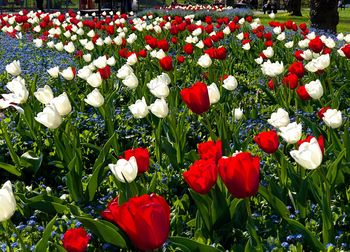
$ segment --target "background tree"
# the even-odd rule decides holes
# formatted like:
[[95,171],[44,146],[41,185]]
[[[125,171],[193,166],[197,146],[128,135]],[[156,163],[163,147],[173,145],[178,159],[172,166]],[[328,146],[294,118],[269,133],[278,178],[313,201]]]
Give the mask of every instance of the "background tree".
[[293,13],[290,15],[297,16],[302,16],[301,9],[301,2],[303,1],[299,0],[289,0],[288,2],[287,9],[290,13],[291,12]]
[[310,0],[310,11],[311,27],[326,30],[328,30],[335,33],[336,31],[336,27],[339,22],[338,4],[338,0]]

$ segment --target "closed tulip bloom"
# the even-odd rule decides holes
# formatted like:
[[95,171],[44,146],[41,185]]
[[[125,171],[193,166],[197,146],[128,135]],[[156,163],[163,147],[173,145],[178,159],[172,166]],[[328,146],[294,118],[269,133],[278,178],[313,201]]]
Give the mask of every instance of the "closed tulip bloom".
[[280,131],[280,135],[286,142],[290,144],[294,144],[298,142],[300,140],[302,133],[302,125],[295,122],[293,122],[284,127],[280,127],[279,129]]
[[110,169],[113,174],[120,182],[125,183],[130,183],[136,179],[138,173],[138,169],[136,159],[135,157],[131,157],[129,160],[123,159],[119,159],[116,164],[110,164],[108,165]]
[[12,185],[10,181],[6,181],[0,190],[0,222],[2,222],[6,221],[10,219],[14,213],[16,209],[16,201],[13,193],[12,186]]
[[86,251],[90,238],[84,228],[80,227],[81,228],[72,228],[66,231],[64,234],[62,242],[63,242],[63,246],[67,251],[68,252],[82,252]]
[[223,84],[222,86],[227,90],[232,91],[236,89],[238,85],[238,83],[235,77],[231,75],[228,76],[228,77],[224,79]]
[[85,102],[94,107],[99,107],[103,105],[104,103],[104,98],[97,88],[95,88],[92,92],[88,94],[86,99],[84,99]]
[[59,68],[60,67],[56,66],[54,67],[53,67],[47,70],[47,71],[52,78],[58,78],[59,74]]
[[164,71],[170,71],[173,69],[172,58],[170,56],[166,56],[162,58],[159,61],[159,63],[161,67]]
[[214,104],[218,102],[220,99],[220,92],[216,84],[214,83],[213,83],[209,86],[207,86],[208,92],[210,103],[210,104]]
[[137,88],[138,84],[139,83],[137,78],[135,74],[133,73],[132,73],[126,77],[122,82],[123,84],[131,89],[133,89]]
[[169,111],[168,105],[164,98],[160,98],[162,99],[157,99],[154,103],[149,106],[149,109],[152,113],[153,114],[159,118],[164,118],[168,115]]
[[51,102],[54,97],[52,90],[49,85],[45,85],[44,88],[39,88],[35,93],[34,91],[34,96],[36,97],[38,101],[45,105]]
[[334,128],[332,129],[339,128],[342,124],[342,116],[341,111],[335,110],[337,109],[328,109],[327,111],[323,113],[323,115],[322,119],[328,127]]
[[109,58],[108,57],[107,64],[107,65],[111,66],[115,66],[116,62],[116,60],[114,56],[113,56]]
[[106,67],[107,65],[107,57],[105,56],[100,56],[100,57],[93,61],[93,64],[96,68],[101,69]]
[[83,57],[84,61],[88,63],[91,62],[91,54],[87,53],[89,54],[84,54]]
[[127,65],[130,65],[131,66],[137,63],[138,61],[137,55],[134,53],[132,53],[127,59]]
[[317,140],[313,137],[310,141],[311,142],[304,142],[300,145],[298,150],[293,150],[289,153],[297,163],[303,167],[307,169],[314,169],[318,168],[321,164],[322,162],[323,154],[321,149]]
[[16,76],[20,75],[22,71],[21,72],[20,62],[18,60],[14,60],[13,62],[7,65],[6,64],[6,69],[7,73],[12,74],[10,75]]
[[63,43],[61,42],[58,43],[54,45],[54,46],[57,51],[63,51],[64,49]]
[[211,66],[212,64],[212,60],[208,54],[205,54],[201,56],[198,60],[197,64],[204,68],[207,68]]
[[200,155],[200,159],[204,160],[208,160],[212,159],[217,163],[222,156],[222,144],[221,140],[219,140],[215,142],[211,140],[206,142],[200,143],[198,145],[198,154]]
[[298,95],[300,98],[301,99],[305,101],[309,100],[310,98],[311,100],[311,97],[307,91],[305,87],[306,86],[300,86],[296,91]]
[[140,250],[147,251],[154,250],[161,247],[168,238],[170,227],[170,208],[166,201],[160,196],[153,194],[149,195],[144,195],[137,197],[130,198],[129,200],[121,205],[118,204],[118,197],[109,203],[107,209],[100,213],[102,217],[117,224],[128,236],[135,247]]
[[288,112],[283,109],[284,108],[279,108],[277,111],[277,112],[272,113],[270,119],[268,119],[268,123],[274,127],[278,128],[287,126],[288,125],[290,121]]
[[241,152],[231,157],[225,158],[220,158],[218,165],[218,170],[219,174],[222,179],[228,190],[234,197],[239,198],[246,198],[255,195],[258,191],[260,179],[260,158],[256,156],[252,156],[250,152]]
[[277,131],[272,130],[270,131],[262,132],[255,136],[254,138],[254,142],[258,144],[261,149],[265,152],[270,154],[276,152],[278,148],[279,144],[278,136],[276,132]]
[[100,73],[98,72],[94,73],[93,73],[88,76],[86,80],[89,85],[95,88],[99,87],[100,86],[101,86],[103,80]]
[[142,97],[142,100],[138,100],[133,104],[129,106],[129,109],[135,118],[139,118],[137,119],[143,118],[147,116],[149,112],[148,110],[148,106],[147,105],[144,97]]
[[43,112],[38,113],[36,117],[35,116],[35,120],[47,127],[47,128],[54,129],[58,128],[62,122],[62,118],[60,114],[58,112],[54,105],[49,105],[44,108]]
[[90,66],[84,66],[82,69],[78,70],[78,72],[77,76],[82,79],[86,81],[88,77],[92,74],[92,72],[89,67]]
[[305,70],[302,62],[295,62],[291,64],[288,69],[289,72],[298,76],[298,78],[302,78],[304,76],[305,72]]
[[69,42],[68,44],[64,46],[64,50],[68,53],[72,53],[76,50],[75,49],[73,42]]
[[323,88],[321,83],[320,80],[315,80],[317,81],[312,81],[309,83],[305,85],[305,88],[310,97],[314,99],[320,99],[322,97],[323,93]]
[[158,98],[165,98],[169,95],[169,91],[170,91],[167,83],[165,82],[159,81],[158,78],[150,81],[147,85],[147,86],[152,94]]
[[193,163],[194,164],[190,166],[189,170],[183,173],[183,176],[186,182],[189,186],[192,189],[196,192],[200,194],[207,194],[215,184],[217,180],[217,169],[216,164],[214,159],[210,159],[208,160],[198,160]]
[[64,116],[70,113],[72,109],[70,101],[66,93],[65,92],[63,93],[57,97],[54,98],[51,102],[55,107],[60,115],[63,116]]
[[117,77],[121,79],[124,79],[128,76],[133,73],[133,69],[128,65],[126,65],[126,64],[122,66],[117,72]]
[[75,75],[74,71],[73,71],[72,67],[67,67],[69,68],[65,69],[60,73],[64,79],[69,80],[73,80]]
[[273,57],[274,53],[274,51],[272,47],[270,47],[266,48],[266,49],[262,51],[264,55],[268,58],[269,58]]
[[136,159],[137,164],[138,168],[138,174],[144,173],[144,172],[148,171],[150,163],[150,157],[149,152],[147,148],[143,148],[139,147],[140,148],[130,149],[125,151],[124,154],[125,159],[128,160],[132,157],[135,157]]
[[210,103],[208,91],[206,84],[199,82],[195,83],[195,84],[188,88],[183,89],[180,93],[183,100],[191,111],[197,114],[201,114],[205,112],[209,109],[210,105]]
[[236,121],[240,120],[243,116],[243,110],[240,108],[235,108],[234,111],[234,117]]

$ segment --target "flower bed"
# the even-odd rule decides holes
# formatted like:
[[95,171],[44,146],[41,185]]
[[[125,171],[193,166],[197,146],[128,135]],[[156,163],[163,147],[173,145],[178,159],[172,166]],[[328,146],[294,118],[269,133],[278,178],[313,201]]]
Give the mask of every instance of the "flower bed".
[[0,127],[0,171],[2,179],[0,193],[0,245],[2,250],[71,251],[117,251],[121,249],[179,251],[271,251],[288,250],[292,251],[349,250],[349,171],[350,155],[349,132],[350,34],[340,34],[336,37],[311,32],[305,24],[271,22],[268,28],[252,17],[226,16],[214,17],[176,16],[146,12],[138,17],[117,14],[105,15],[102,20],[83,18],[78,14],[24,12],[0,16],[2,66],[0,70]]

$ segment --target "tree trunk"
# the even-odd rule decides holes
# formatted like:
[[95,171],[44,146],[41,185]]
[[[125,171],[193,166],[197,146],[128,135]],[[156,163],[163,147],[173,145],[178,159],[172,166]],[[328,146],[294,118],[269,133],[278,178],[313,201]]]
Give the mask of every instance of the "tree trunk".
[[338,4],[338,0],[310,0],[310,11],[311,27],[319,29],[325,30],[336,33],[336,27],[339,22]]
[[301,11],[301,0],[291,0],[291,8],[292,16],[302,16]]

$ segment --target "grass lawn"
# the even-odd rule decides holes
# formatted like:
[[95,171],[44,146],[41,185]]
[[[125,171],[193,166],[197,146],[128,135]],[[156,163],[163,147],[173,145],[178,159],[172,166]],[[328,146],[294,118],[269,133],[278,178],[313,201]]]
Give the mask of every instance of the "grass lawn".
[[[277,13],[276,16],[275,20],[283,22],[284,21],[290,20],[290,19],[297,23],[302,23],[304,22],[310,25],[310,20],[309,9],[303,9],[302,12],[303,17],[292,16],[288,13],[287,12]],[[346,8],[345,10],[339,10],[339,19],[340,17],[339,23],[337,27],[337,31],[338,33],[343,32],[350,32],[350,8]],[[268,24],[271,20],[268,15],[264,14],[259,14],[254,17],[259,17],[263,24]]]

